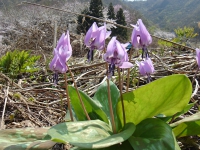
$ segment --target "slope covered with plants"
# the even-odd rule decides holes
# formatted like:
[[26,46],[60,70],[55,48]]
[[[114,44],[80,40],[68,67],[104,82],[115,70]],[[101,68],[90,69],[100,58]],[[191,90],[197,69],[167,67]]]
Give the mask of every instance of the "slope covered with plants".
[[[11,149],[20,150],[79,150],[83,149],[92,150],[100,149],[105,150],[155,150],[159,149],[166,150],[179,150],[187,148],[199,149],[200,143],[200,114],[199,110],[200,100],[199,84],[200,50],[185,46],[188,39],[196,37],[193,28],[179,28],[175,30],[177,37],[171,41],[163,40],[159,45],[155,45],[156,41],[149,32],[142,20],[135,17],[122,3],[113,5],[110,9],[112,13],[107,13],[107,9],[102,7],[102,0],[91,0],[89,4],[71,1],[62,6],[64,10],[80,12],[82,8],[89,7],[88,14],[97,17],[95,21],[91,16],[84,16],[79,14],[82,18],[68,12],[60,11],[48,7],[48,9],[34,4],[28,4],[21,6],[14,12],[10,9],[7,17],[2,20],[2,26],[10,30],[5,35],[4,44],[10,44],[10,49],[0,57],[0,149],[5,150]],[[107,20],[108,16],[116,20],[117,24],[113,35],[108,27],[110,23],[102,23],[102,18]],[[80,25],[87,21],[89,27],[77,34],[70,26]],[[132,21],[134,29],[128,30],[118,30],[128,28],[120,26]],[[119,40],[126,35],[124,31],[128,31],[129,42]],[[75,43],[79,43],[78,47],[74,47]],[[111,14],[115,12],[116,16]]]
[[200,21],[200,5],[199,1],[195,0],[172,0],[147,0],[147,1],[127,2],[125,3],[129,6],[139,11],[147,18],[155,24],[164,29],[171,31],[176,28],[179,27],[189,26],[193,27],[197,29],[199,27],[198,26],[197,22]]

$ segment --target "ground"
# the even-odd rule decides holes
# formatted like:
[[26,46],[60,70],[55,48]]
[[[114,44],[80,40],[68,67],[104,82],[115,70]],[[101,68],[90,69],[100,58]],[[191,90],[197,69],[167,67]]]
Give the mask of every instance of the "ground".
[[[30,127],[34,128],[43,127],[50,127],[64,121],[68,121],[69,118],[66,117],[67,103],[65,87],[63,75],[59,74],[59,80],[58,84],[52,83],[53,72],[48,69],[46,71],[42,71],[32,74],[23,74],[20,79],[16,79],[12,80],[7,74],[0,73],[1,78],[0,83],[0,111],[1,129],[12,129]],[[152,76],[152,81],[162,77],[173,74],[186,74],[192,81],[194,76],[196,77],[196,81],[193,82],[194,90],[199,81],[199,73],[195,74],[197,66],[193,50],[180,51],[173,53],[169,50],[163,51],[162,55],[160,49],[149,48],[151,58],[152,58],[156,71]],[[105,65],[106,64],[96,56],[94,62],[88,63],[86,60],[83,64],[85,57],[77,58],[73,57],[69,65],[75,77],[75,81],[80,89],[92,96],[95,92],[99,84],[104,80],[106,72]],[[129,90],[132,90],[142,85],[146,84],[146,77],[140,77],[135,65],[131,70]],[[179,141],[179,143],[183,149],[194,149],[199,146],[199,137],[188,137],[186,143],[184,138]],[[198,111],[199,103],[199,90],[194,95],[191,101],[198,101],[186,115],[193,114]],[[135,50],[131,58],[131,62],[135,63],[135,61],[141,59],[140,53]],[[127,84],[126,76],[128,71],[124,71],[124,75],[123,92],[126,92]],[[57,149],[67,149],[62,145],[56,145]],[[70,76],[68,78],[68,84],[72,84],[73,82]],[[188,140],[196,141],[188,144]],[[113,81],[117,83],[114,75]]]

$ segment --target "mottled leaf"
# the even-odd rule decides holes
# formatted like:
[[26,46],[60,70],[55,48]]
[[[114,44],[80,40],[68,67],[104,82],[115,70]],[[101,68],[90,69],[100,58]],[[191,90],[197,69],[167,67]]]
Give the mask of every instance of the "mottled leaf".
[[133,150],[133,149],[128,140],[125,141],[119,144],[114,145],[109,147],[98,149],[87,149],[83,148],[85,149],[78,147],[74,147],[69,150]]
[[19,129],[10,129],[0,130],[0,150],[30,150],[28,149],[35,150],[47,150],[54,146],[55,144],[55,142],[53,142],[49,139],[51,139],[47,134],[47,130],[50,128],[25,128],[21,129],[21,128]]
[[116,134],[113,134],[111,129],[109,125],[106,123],[99,120],[91,120],[89,121],[69,122],[61,123],[57,125],[56,125],[49,129],[48,134],[51,136],[53,141],[66,144],[67,143],[69,143],[80,148],[92,149],[99,148],[103,148],[111,146],[122,142],[128,139],[133,133],[135,129],[135,125],[131,123],[126,124],[121,132]]

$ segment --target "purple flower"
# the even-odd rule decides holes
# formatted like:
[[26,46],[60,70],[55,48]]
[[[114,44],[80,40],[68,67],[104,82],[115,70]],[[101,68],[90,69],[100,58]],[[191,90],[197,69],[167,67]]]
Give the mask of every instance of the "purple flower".
[[132,43],[135,48],[138,48],[145,47],[152,43],[152,38],[144,25],[141,19],[138,20],[136,25],[131,25],[134,27],[131,38]]
[[65,73],[67,71],[66,62],[64,57],[61,57],[63,56],[57,53],[59,52],[55,51],[54,52],[54,56],[51,62],[50,61],[50,66],[49,66],[52,71],[61,73]]
[[94,41],[97,36],[98,32],[98,27],[96,23],[97,22],[94,22],[87,32],[85,37],[84,42],[87,47],[91,47],[91,43]]
[[54,50],[54,55],[56,51],[57,53],[58,51],[59,56],[60,54],[61,56],[65,61],[65,62],[71,57],[72,53],[72,48],[70,43],[70,39],[69,32],[68,30],[66,34],[64,32],[60,38],[56,47]]
[[96,23],[97,22],[94,22],[87,32],[84,40],[85,45],[90,48],[89,52],[88,53],[88,61],[93,60],[93,50],[95,49],[99,50],[103,50],[105,47],[105,39],[108,38],[111,33],[111,32],[106,30],[106,25],[104,22],[104,26],[98,27]]
[[108,63],[110,67],[109,68],[109,73],[113,72],[115,68],[115,66],[119,67],[120,68],[130,68],[134,65],[132,63],[128,62],[128,55],[125,48],[125,44],[121,44],[117,39],[116,41],[116,37],[113,37],[108,44],[106,53],[104,55],[104,60]]
[[140,62],[136,62],[139,67],[140,74],[143,75],[143,76],[152,74],[154,71],[154,67],[152,62],[150,58],[149,58],[145,59],[145,60]]
[[98,28],[98,34],[95,40],[94,41],[93,45],[92,45],[94,49],[101,50],[103,50],[105,47],[105,40],[110,36],[111,32],[112,31],[107,31],[105,22],[104,24],[105,25]]
[[72,48],[70,42],[69,32],[67,30],[66,36],[65,33],[63,33],[59,40],[57,45],[53,52],[54,57],[53,57],[52,61],[51,61],[49,66],[51,70],[55,72],[54,79],[54,81],[58,82],[57,81],[58,75],[57,77],[58,72],[60,73],[64,73],[68,70],[67,69],[66,63],[71,56],[72,54]]
[[196,48],[196,59],[199,69],[200,67],[200,49]]

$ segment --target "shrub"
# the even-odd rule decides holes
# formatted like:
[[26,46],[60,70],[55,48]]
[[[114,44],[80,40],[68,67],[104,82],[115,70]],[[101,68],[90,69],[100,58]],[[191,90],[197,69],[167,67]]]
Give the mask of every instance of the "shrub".
[[28,73],[37,71],[39,69],[36,66],[36,61],[41,57],[39,56],[31,56],[29,51],[22,50],[24,51],[17,50],[13,50],[15,51],[10,51],[8,52],[0,58],[0,71],[9,75],[10,76],[15,78],[16,76],[21,74],[24,73]]

